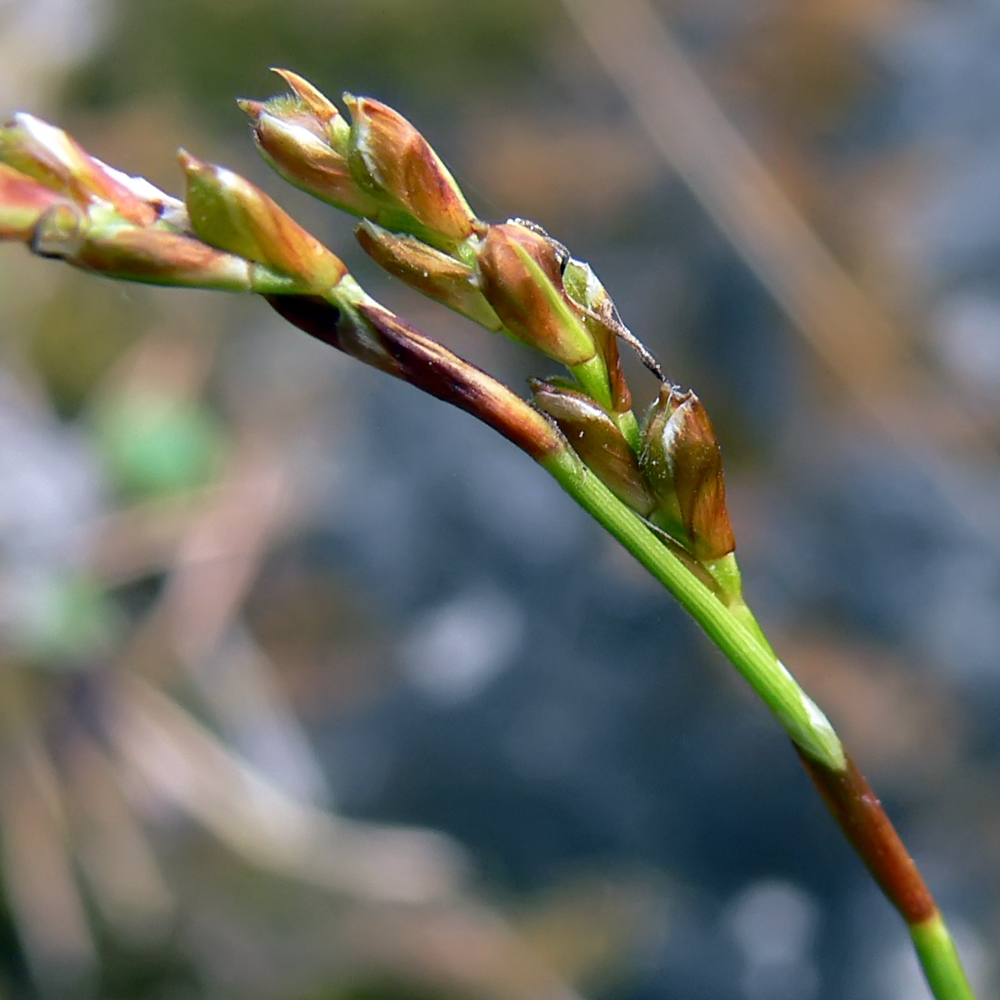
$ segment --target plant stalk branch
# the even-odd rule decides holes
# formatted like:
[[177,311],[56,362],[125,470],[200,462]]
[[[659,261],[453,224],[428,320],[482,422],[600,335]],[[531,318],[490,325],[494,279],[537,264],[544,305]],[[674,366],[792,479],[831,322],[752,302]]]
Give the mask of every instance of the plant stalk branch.
[[569,451],[541,461],[563,488],[661,582],[689,613],[759,695],[791,737],[799,756],[841,829],[880,887],[908,924],[925,976],[937,1000],[976,1000],[951,937],[933,897],[876,796],[843,747],[830,723],[773,653],[748,607],[741,600],[731,609],[655,536],[643,520],[624,504]]

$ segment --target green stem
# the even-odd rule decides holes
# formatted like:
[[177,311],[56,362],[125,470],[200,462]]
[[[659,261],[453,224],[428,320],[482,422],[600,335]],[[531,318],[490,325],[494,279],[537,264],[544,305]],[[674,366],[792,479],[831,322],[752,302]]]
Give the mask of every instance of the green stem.
[[[619,500],[569,451],[563,451],[541,462],[566,491],[668,589],[755,690],[805,756],[827,771],[828,779],[856,772],[830,723],[777,658],[733,582],[739,578],[735,560],[719,568],[724,597],[720,597],[667,548],[641,518]],[[943,918],[935,908],[931,917],[909,925],[916,951],[936,1000],[975,1000]],[[866,791],[854,805],[884,815],[877,800],[865,784]],[[850,840],[870,868],[872,859],[864,855],[864,845],[849,835]],[[913,866],[900,843],[899,848],[907,862]],[[900,901],[890,898],[898,910]],[[892,837],[897,837],[886,819]]]
[[742,598],[727,605],[731,613],[744,627],[748,629],[769,652],[776,657],[774,650],[753,613],[744,600]]
[[703,564],[715,582],[720,598],[730,611],[758,640],[770,652],[776,656],[766,636],[755,617],[743,598],[741,573],[734,552],[720,559]]
[[596,353],[593,357],[579,364],[568,366],[573,377],[579,384],[586,394],[606,410],[611,411],[613,406],[610,378],[604,360]]
[[638,421],[633,411],[629,409],[623,413],[612,413],[611,415],[623,435],[637,454],[641,451],[641,432]]
[[570,452],[563,451],[544,461],[545,467],[568,493],[635,556],[676,598],[705,631],[768,706],[794,741],[808,756],[834,771],[845,768],[845,755],[839,739],[827,719],[765,644],[732,614],[712,590],[691,573],[680,559],[668,550],[638,515],[616,498],[605,485]]
[[929,985],[935,997],[941,1000],[975,1000],[975,996],[966,976],[951,936],[941,914],[937,912],[925,922],[910,926],[910,932],[918,955]]

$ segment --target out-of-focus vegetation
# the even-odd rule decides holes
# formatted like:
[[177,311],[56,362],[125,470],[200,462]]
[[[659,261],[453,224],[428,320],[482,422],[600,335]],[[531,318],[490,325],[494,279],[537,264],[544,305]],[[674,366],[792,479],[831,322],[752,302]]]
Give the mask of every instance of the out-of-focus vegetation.
[[70,78],[71,100],[83,105],[118,107],[166,90],[182,93],[193,107],[204,109],[214,126],[231,107],[233,95],[249,87],[274,87],[266,67],[294,63],[306,74],[332,82],[334,91],[350,86],[360,92],[375,85],[425,101],[432,98],[453,105],[457,95],[463,112],[485,97],[502,102],[514,90],[540,86],[548,75],[546,63],[556,29],[566,27],[557,6],[517,0],[507,3],[458,4],[451,0],[429,0],[415,4],[392,0],[375,9],[363,1],[332,5],[312,0],[298,0],[278,6],[269,2],[128,2],[119,4],[116,32],[99,57]]
[[[464,417],[306,341],[255,301],[111,285],[0,247],[0,754],[1,990],[13,996],[431,1000],[592,996],[609,1000],[922,997],[920,979],[893,916],[832,828],[780,734],[663,594],[512,449]],[[370,93],[397,105],[433,140],[485,217],[532,216],[594,264],[628,321],[678,382],[697,386],[721,433],[748,596],[775,633],[784,658],[829,712],[889,805],[952,921],[985,997],[996,984],[999,788],[1000,469],[996,463],[1000,336],[996,11],[971,1],[929,8],[901,0],[661,4],[658,12],[724,111],[884,324],[844,332],[877,370],[893,412],[876,417],[841,370],[820,364],[798,325],[671,170],[558,2],[167,0],[0,0],[0,103],[59,119],[102,159],[177,191],[176,146],[247,172],[318,233],[398,312],[516,386],[540,362],[381,279],[354,248],[347,221],[278,182],[257,159],[234,98],[280,91],[268,65],[290,65],[328,92]],[[752,217],[763,241],[772,219]]]

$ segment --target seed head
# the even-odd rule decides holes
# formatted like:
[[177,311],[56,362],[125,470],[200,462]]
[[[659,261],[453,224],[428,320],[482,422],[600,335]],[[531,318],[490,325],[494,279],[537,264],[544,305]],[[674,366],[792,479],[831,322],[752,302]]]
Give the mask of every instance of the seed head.
[[70,202],[61,201],[51,207],[39,220],[34,230],[31,245],[34,252],[42,256],[57,258],[81,269],[99,273],[107,277],[148,283],[234,291],[249,291],[253,289],[254,265],[240,257],[214,249],[197,239],[161,228],[143,228],[124,225],[112,226],[94,225],[82,209]]
[[336,256],[293,220],[270,198],[244,178],[225,168],[205,163],[181,150],[180,158],[187,177],[187,205],[193,232],[208,245],[268,266],[299,281],[305,291],[324,293],[336,285],[346,272],[346,267]]
[[276,70],[295,92],[295,97],[279,97],[266,102],[242,100],[237,103],[250,119],[255,142],[264,157],[279,174],[294,185],[342,210],[363,217],[377,217],[381,203],[354,178],[348,165],[347,150],[350,127],[330,101],[308,82],[288,70]]
[[0,129],[0,161],[39,182],[51,190],[67,197],[82,207],[100,201],[110,204],[120,216],[137,225],[150,225],[157,217],[157,209],[133,191],[97,160],[91,156],[66,132],[26,113],[18,113]]
[[419,131],[400,114],[377,100],[345,94],[344,99],[352,116],[348,160],[353,176],[376,197],[407,213],[429,231],[430,238],[445,245],[458,243],[472,234],[476,226],[476,219],[452,175]]
[[597,348],[563,289],[560,258],[554,242],[515,221],[490,227],[476,258],[483,293],[508,330],[519,339],[539,349],[548,356],[569,366],[578,365],[595,356]]
[[649,515],[655,506],[655,500],[643,477],[636,454],[614,422],[600,406],[584,394],[551,382],[532,379],[531,384],[535,405],[554,419],[573,448],[584,462],[611,490],[618,498],[644,516]]
[[504,328],[502,323],[479,289],[476,276],[472,268],[411,236],[394,234],[372,222],[365,219],[356,230],[356,237],[367,254],[384,269],[429,297],[446,305],[492,331],[499,332]]
[[643,471],[656,499],[656,506],[650,518],[703,562],[721,558],[734,550],[735,542],[726,505],[724,480],[720,450],[709,416],[694,392],[683,393],[669,385],[664,385],[647,418],[640,461]]
[[54,205],[65,200],[63,196],[51,190],[38,181],[0,162],[0,239],[29,242],[42,215]]

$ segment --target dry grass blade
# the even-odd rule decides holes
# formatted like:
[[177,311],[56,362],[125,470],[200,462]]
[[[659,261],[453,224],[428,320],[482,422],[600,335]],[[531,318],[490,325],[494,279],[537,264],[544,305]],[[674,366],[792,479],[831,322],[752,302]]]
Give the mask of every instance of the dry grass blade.
[[159,610],[170,623],[173,644],[185,666],[195,664],[214,649],[238,611],[259,570],[261,560],[287,512],[290,501],[290,483],[282,463],[268,450],[250,446],[237,459],[231,474],[182,541]]
[[144,943],[162,940],[170,928],[175,909],[175,902],[161,872],[152,848],[116,778],[113,766],[102,748],[79,728],[66,739],[63,761],[70,818],[80,869],[105,920],[124,940]]
[[370,908],[357,912],[348,931],[345,949],[359,965],[400,974],[430,986],[435,995],[478,997],[482,1000],[582,1000],[579,994],[556,975],[538,952],[513,931],[496,913],[467,901],[457,901],[453,906],[425,908],[416,919],[403,909]]
[[319,886],[367,899],[397,902],[423,903],[448,898],[456,893],[465,867],[460,851],[448,838],[430,831],[387,827],[345,820],[296,800],[246,763],[169,698],[139,679],[123,677],[108,722],[110,738],[125,768],[131,769],[159,796],[175,804],[254,865]]
[[87,992],[97,967],[96,951],[73,870],[67,839],[66,820],[58,774],[43,744],[13,668],[6,664],[0,698],[3,728],[0,737],[0,824],[3,834],[0,852],[5,897],[33,978],[42,995]]

